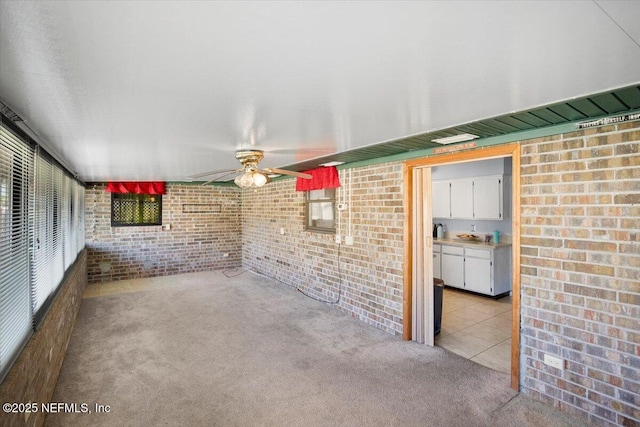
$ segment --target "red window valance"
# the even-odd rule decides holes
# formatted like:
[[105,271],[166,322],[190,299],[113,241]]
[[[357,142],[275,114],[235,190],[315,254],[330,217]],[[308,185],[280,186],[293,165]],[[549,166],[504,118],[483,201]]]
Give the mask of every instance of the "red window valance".
[[340,182],[337,169],[334,165],[329,167],[322,167],[306,171],[303,172],[312,175],[312,179],[297,178],[296,187],[296,191],[306,191],[330,188],[335,188],[340,187]]
[[120,193],[124,193],[147,194],[151,195],[160,194],[165,194],[165,182],[108,182],[106,189],[107,192]]

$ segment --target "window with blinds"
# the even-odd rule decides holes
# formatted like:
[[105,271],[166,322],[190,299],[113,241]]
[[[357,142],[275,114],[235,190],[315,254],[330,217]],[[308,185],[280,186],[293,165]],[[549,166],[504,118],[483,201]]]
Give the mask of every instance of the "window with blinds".
[[0,126],[0,374],[4,377],[5,370],[15,359],[30,334],[32,317],[30,297],[29,240],[30,183],[33,177],[33,148],[19,140],[2,126]]
[[0,128],[0,381],[2,380],[33,331],[43,319],[63,281],[65,272],[71,267],[84,246],[84,187],[74,179],[45,152],[26,138],[20,138],[3,116]]

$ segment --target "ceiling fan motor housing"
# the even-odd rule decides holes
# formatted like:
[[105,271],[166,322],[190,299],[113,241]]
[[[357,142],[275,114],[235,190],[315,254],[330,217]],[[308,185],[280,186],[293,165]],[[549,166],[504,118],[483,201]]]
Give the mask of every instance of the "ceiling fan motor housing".
[[242,150],[236,152],[235,156],[238,161],[246,168],[250,168],[257,169],[258,163],[262,160],[264,156],[264,152],[260,150]]

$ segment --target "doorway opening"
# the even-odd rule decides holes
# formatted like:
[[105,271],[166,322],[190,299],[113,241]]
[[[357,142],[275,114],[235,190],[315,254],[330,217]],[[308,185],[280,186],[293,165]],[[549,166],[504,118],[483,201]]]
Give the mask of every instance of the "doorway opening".
[[434,251],[434,242],[432,232],[433,217],[432,194],[432,167],[471,162],[490,159],[511,158],[512,167],[510,200],[511,220],[511,293],[510,336],[510,362],[511,388],[519,390],[520,289],[520,239],[519,235],[520,223],[520,144],[508,144],[406,161],[404,165],[404,179],[405,187],[404,204],[405,212],[404,277],[403,338],[434,345],[434,288],[433,283],[434,275],[433,266],[423,261],[433,259]]
[[443,303],[441,325],[441,329],[434,339],[434,345],[439,346],[479,364],[510,375],[511,361],[511,332],[512,298],[508,295],[495,300],[482,294],[472,293],[446,286],[443,290]]

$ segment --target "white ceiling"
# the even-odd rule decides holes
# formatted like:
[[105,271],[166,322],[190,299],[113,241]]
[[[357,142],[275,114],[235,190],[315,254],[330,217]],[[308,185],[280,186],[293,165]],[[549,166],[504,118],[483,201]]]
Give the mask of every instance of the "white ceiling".
[[550,1],[365,2],[49,1],[0,1],[0,7],[0,99],[21,117],[42,143],[54,151],[85,181],[124,180],[179,180],[204,171],[238,167],[233,155],[235,148],[254,146],[267,151],[263,167],[276,167],[325,155],[634,84],[640,81],[640,1]]

